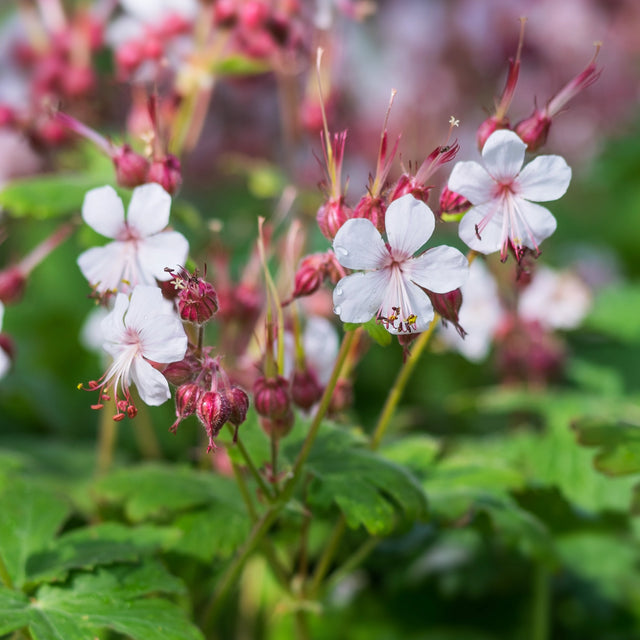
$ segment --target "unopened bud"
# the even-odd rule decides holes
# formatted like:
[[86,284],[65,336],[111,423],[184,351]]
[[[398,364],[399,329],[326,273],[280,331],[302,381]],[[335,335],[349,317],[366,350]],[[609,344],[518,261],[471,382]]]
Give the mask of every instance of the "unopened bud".
[[294,279],[294,290],[292,298],[296,298],[310,295],[316,292],[322,284],[326,271],[326,254],[321,253],[317,253],[305,257],[301,262]]
[[472,205],[464,196],[452,191],[447,187],[445,186],[441,192],[440,201],[440,211],[439,213],[440,217],[447,215],[454,215],[466,212]]
[[347,220],[352,217],[352,210],[344,204],[344,197],[337,200],[331,199],[319,208],[316,218],[320,229],[327,239],[333,240],[338,231]]
[[452,291],[444,293],[435,293],[431,291],[426,291],[429,297],[436,313],[439,314],[443,321],[452,323],[461,337],[465,337],[466,333],[459,323],[459,313],[463,299],[461,289],[458,288]]
[[209,391],[201,394],[197,402],[196,409],[196,413],[200,421],[204,426],[209,438],[209,442],[207,452],[215,450],[216,446],[213,440],[216,437],[223,426],[229,419],[231,411],[229,403],[223,395],[216,391]]
[[179,189],[182,184],[181,164],[177,157],[169,153],[165,158],[154,161],[150,166],[147,179],[151,182],[155,182],[161,185],[170,195],[174,195]]
[[133,151],[129,145],[124,145],[114,153],[112,158],[115,166],[116,174],[116,179],[119,185],[126,188],[133,188],[146,183],[150,167],[150,163],[147,159]]
[[504,129],[509,129],[509,122],[508,118],[499,118],[493,114],[483,122],[478,129],[476,136],[477,143],[480,150],[482,150],[487,140],[491,134],[497,130]]
[[0,271],[0,302],[7,304],[11,304],[19,301],[23,295],[26,284],[26,277],[22,269],[17,266],[12,266]]
[[295,421],[295,416],[292,410],[290,408],[285,414],[277,418],[270,418],[263,416],[260,417],[260,425],[264,432],[269,436],[273,436],[279,439],[284,437],[290,433]]
[[226,393],[230,406],[231,413],[230,411],[229,421],[232,425],[237,426],[243,423],[246,419],[249,406],[249,398],[246,392],[238,386],[232,386]]
[[254,404],[257,412],[262,416],[273,419],[279,418],[287,414],[290,409],[290,402],[289,385],[287,380],[281,376],[277,376],[273,378],[260,377],[256,381],[253,388]]
[[314,373],[309,370],[298,370],[293,373],[291,384],[291,396],[294,404],[307,412],[321,397],[323,391]]
[[531,116],[519,122],[515,127],[515,131],[518,135],[527,145],[527,150],[532,152],[537,150],[546,143],[551,124],[551,119],[545,112],[536,109]]
[[351,217],[358,218],[364,218],[370,220],[373,224],[380,233],[385,233],[385,216],[386,206],[380,197],[376,197],[366,194],[361,199],[356,206]]

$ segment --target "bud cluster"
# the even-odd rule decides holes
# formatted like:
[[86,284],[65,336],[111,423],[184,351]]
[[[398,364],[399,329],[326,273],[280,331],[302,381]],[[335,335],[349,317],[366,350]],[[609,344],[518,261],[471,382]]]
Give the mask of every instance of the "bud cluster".
[[200,325],[209,321],[218,310],[218,300],[216,292],[211,284],[199,277],[197,270],[192,274],[182,267],[176,272],[169,267],[164,270],[172,275],[171,281],[177,293],[177,303],[180,316],[185,321]]

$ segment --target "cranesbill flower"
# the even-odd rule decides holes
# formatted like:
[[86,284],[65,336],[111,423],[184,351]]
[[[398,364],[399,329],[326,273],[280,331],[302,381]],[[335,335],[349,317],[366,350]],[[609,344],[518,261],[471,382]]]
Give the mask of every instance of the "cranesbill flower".
[[[89,384],[89,389],[100,389],[100,400],[107,400],[109,392],[114,394],[118,412],[113,418],[117,420],[124,418],[125,414],[132,418],[136,412],[129,388],[133,382],[141,398],[146,405],[157,406],[169,399],[170,392],[167,380],[152,364],[165,364],[183,360],[187,347],[187,338],[182,323],[171,306],[163,297],[159,287],[137,286],[129,296],[120,292],[116,297],[113,309],[101,324],[103,335],[103,348],[112,358],[112,363],[102,378]],[[101,402],[93,408],[103,408]]]
[[171,279],[170,272],[165,271],[165,267],[176,268],[185,263],[189,248],[186,238],[180,233],[165,229],[169,220],[171,197],[159,184],[151,183],[134,188],[126,220],[122,201],[112,187],[106,186],[91,190],[85,196],[81,215],[86,223],[103,236],[115,240],[105,246],[92,248],[79,255],[78,264],[83,274],[99,293],[122,291],[127,292],[138,284],[155,285],[157,280],[164,281]]
[[333,293],[334,310],[344,322],[363,323],[374,317],[392,334],[421,332],[427,329],[434,316],[433,307],[425,289],[438,293],[445,293],[460,287],[466,279],[468,271],[468,261],[458,250],[443,245],[414,256],[430,237],[435,227],[435,218],[428,206],[411,195],[406,195],[390,203],[386,213],[385,224],[387,243],[368,219],[349,219],[338,231],[334,239],[333,246],[338,260],[343,267],[359,271],[340,279]]
[[502,261],[506,260],[509,248],[513,250],[517,260],[521,259],[527,247],[539,254],[539,244],[556,230],[556,220],[549,210],[535,203],[556,200],[566,192],[571,178],[571,170],[562,157],[555,155],[538,156],[522,169],[526,145],[513,131],[499,129],[490,135],[482,150],[483,165],[470,161],[457,163],[449,177],[448,188],[468,199],[473,205],[462,219],[459,228],[459,237],[472,249],[485,254],[500,251]]

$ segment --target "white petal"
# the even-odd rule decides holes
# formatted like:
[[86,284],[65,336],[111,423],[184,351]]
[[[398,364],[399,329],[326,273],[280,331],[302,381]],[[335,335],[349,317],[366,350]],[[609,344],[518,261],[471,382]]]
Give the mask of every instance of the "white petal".
[[303,335],[303,342],[306,361],[314,370],[320,383],[325,386],[328,382],[337,356],[339,346],[339,338],[333,323],[320,316],[309,316]]
[[477,163],[472,161],[466,162],[459,162],[454,166],[447,185],[450,190],[461,195],[473,204],[481,204],[491,199],[496,184],[484,167]]
[[489,136],[482,150],[483,163],[489,174],[500,183],[509,183],[518,174],[522,166],[527,145],[521,140],[517,134],[509,130],[497,130]]
[[123,337],[125,332],[124,315],[127,310],[129,304],[129,300],[128,296],[122,293],[118,293],[115,300],[114,307],[102,321],[100,325],[104,350],[115,358],[121,352]]
[[188,340],[183,326],[178,316],[174,314],[164,314],[155,316],[152,323],[145,326],[140,333],[141,341],[143,348],[143,354],[146,358],[155,362],[168,364],[172,362],[176,362],[183,359],[187,350]]
[[4,305],[0,300],[0,329],[2,326],[4,314]]
[[138,285],[133,290],[131,295],[128,309],[125,320],[125,323],[128,328],[136,331],[140,331],[155,316],[164,311],[162,304],[163,296],[159,288],[155,286]]
[[141,357],[136,357],[132,364],[131,373],[131,377],[135,385],[142,400],[149,406],[157,406],[162,404],[171,397],[168,383],[165,377],[150,364]]
[[389,244],[394,258],[400,260],[410,258],[420,247],[426,243],[431,236],[435,227],[435,218],[429,207],[425,203],[408,194],[392,202],[387,209],[385,219],[385,227]]
[[417,284],[435,293],[445,293],[461,287],[467,279],[469,266],[467,259],[461,252],[454,248],[446,246],[440,246],[429,250],[420,256],[408,262],[404,269],[407,277]]
[[[503,214],[501,210],[496,211],[486,224],[482,222],[496,207],[496,201],[491,201],[485,204],[474,207],[466,213],[459,224],[458,233],[461,240],[472,249],[484,254],[489,254],[501,249],[503,236]],[[475,227],[482,224],[481,223],[485,225],[482,227],[479,238]]]
[[149,237],[138,243],[138,260],[139,266],[146,276],[145,282],[151,283],[152,277],[162,281],[170,280],[171,276],[164,268],[168,267],[174,269],[185,264],[189,250],[188,240],[181,234],[174,231],[165,231]]
[[82,209],[82,219],[97,232],[106,237],[114,239],[124,227],[124,207],[122,201],[112,187],[108,185],[91,190],[85,194]]
[[77,259],[77,263],[82,273],[91,285],[96,287],[97,292],[104,292],[110,290],[122,290],[128,288],[123,283],[123,278],[129,278],[131,274],[131,265],[133,258],[131,243],[114,241],[102,247],[94,247],[82,253]]
[[8,354],[4,349],[0,348],[0,378],[4,377],[9,370],[11,365],[11,359]]
[[570,182],[572,173],[570,168],[561,156],[554,155],[538,156],[524,167],[517,179],[518,195],[524,199],[540,202],[556,200],[565,194]]
[[521,231],[523,237],[520,239],[524,245],[535,250],[540,243],[555,232],[557,225],[557,221],[551,212],[543,206],[524,200],[516,198],[516,204],[519,215],[524,219],[527,228]]
[[141,237],[149,236],[157,233],[166,227],[169,221],[171,202],[171,197],[158,183],[150,183],[135,188],[128,208],[127,221],[129,226],[137,231]]
[[389,280],[387,269],[381,271],[361,272],[352,274],[341,279],[336,286],[333,293],[334,311],[340,317],[343,322],[358,323],[367,322],[376,314],[382,303],[383,295]]
[[347,220],[339,229],[333,241],[333,249],[340,264],[346,268],[359,270],[378,269],[383,267],[390,262],[390,255],[380,234],[372,223],[367,219],[360,218]]

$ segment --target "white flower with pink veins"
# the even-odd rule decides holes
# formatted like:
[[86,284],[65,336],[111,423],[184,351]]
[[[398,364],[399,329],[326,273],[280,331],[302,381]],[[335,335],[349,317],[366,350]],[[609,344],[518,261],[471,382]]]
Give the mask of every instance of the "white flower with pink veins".
[[187,350],[187,337],[179,317],[167,303],[158,287],[137,286],[129,296],[120,292],[116,297],[114,307],[101,323],[103,335],[103,348],[112,358],[112,363],[105,374],[98,382],[90,383],[90,389],[101,389],[101,398],[110,391],[115,398],[119,414],[129,413],[132,406],[135,416],[135,408],[131,399],[129,388],[132,382],[136,385],[138,393],[145,404],[152,406],[160,405],[171,397],[167,379],[152,364],[166,364],[182,360]]
[[373,224],[367,219],[350,219],[339,229],[334,239],[333,246],[337,259],[343,267],[359,271],[340,279],[333,292],[334,311],[343,322],[364,323],[375,317],[391,334],[425,332],[434,316],[433,306],[425,289],[437,293],[444,293],[457,289],[465,282],[468,272],[468,261],[458,250],[447,246],[436,247],[417,256],[413,255],[430,239],[435,227],[435,218],[428,206],[411,195],[406,195],[390,203],[385,216],[386,243]]
[[562,157],[555,155],[538,156],[523,168],[526,145],[514,132],[507,130],[496,130],[487,140],[482,151],[483,164],[471,161],[456,163],[448,182],[448,188],[469,200],[473,205],[460,221],[459,236],[472,249],[484,254],[500,251],[503,262],[507,257],[510,247],[519,261],[526,247],[539,253],[539,244],[555,231],[557,223],[555,218],[548,209],[535,203],[557,200],[567,191],[571,177],[571,169]]
[[182,234],[166,229],[170,216],[171,196],[157,183],[149,183],[134,189],[126,219],[122,201],[112,187],[106,186],[91,190],[85,196],[82,211],[83,220],[100,234],[115,241],[104,246],[92,248],[79,255],[78,264],[84,276],[99,293],[122,291],[127,292],[138,284],[155,285],[157,280],[168,281],[172,275],[165,271],[165,267],[176,269],[185,263],[189,249],[188,242]]

